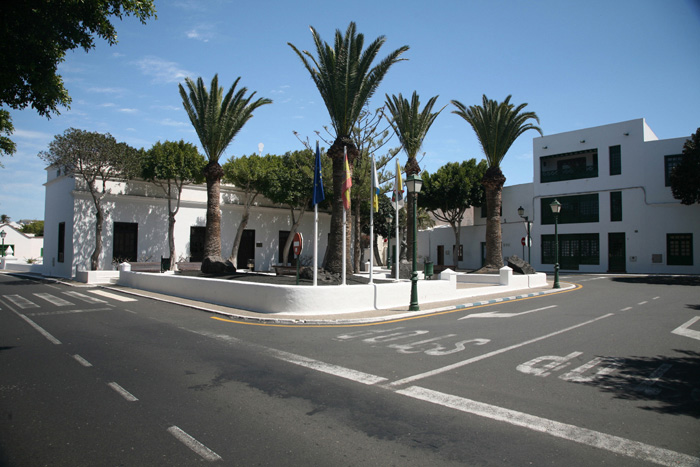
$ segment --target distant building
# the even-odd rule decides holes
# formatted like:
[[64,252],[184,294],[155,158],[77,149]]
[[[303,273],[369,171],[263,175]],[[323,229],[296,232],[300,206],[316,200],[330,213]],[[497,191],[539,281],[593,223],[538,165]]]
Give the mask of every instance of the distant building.
[[[159,187],[145,181],[116,181],[108,184],[108,192],[103,201],[106,211],[103,232],[103,244],[100,266],[102,270],[116,269],[118,263],[125,261],[160,262],[161,257],[169,257],[167,198]],[[83,181],[60,172],[54,167],[47,167],[44,243],[44,275],[75,278],[77,271],[90,270],[90,258],[95,248],[95,218],[92,198]],[[258,195],[242,238],[238,252],[238,268],[254,265],[255,270],[269,271],[272,266],[281,263],[284,244],[291,229],[290,210],[275,204]],[[176,217],[175,234],[177,261],[197,262],[202,260],[206,219],[206,187],[202,185],[188,185],[183,190],[180,210]],[[221,209],[222,255],[225,259],[230,255],[234,239],[244,209],[240,202],[241,192],[231,185],[221,184]],[[307,210],[300,229],[304,237],[302,257],[312,258],[313,211]],[[329,213],[319,213],[319,262],[323,259],[330,222]]]
[[[558,221],[559,245],[559,262],[562,271],[691,274],[700,274],[700,205],[684,206],[672,196],[669,179],[670,171],[679,161],[683,145],[689,136],[659,140],[642,118],[618,123],[535,138],[533,142],[533,183],[505,187],[503,191],[502,226],[503,257],[515,255],[528,259],[526,222],[517,213],[521,205],[531,225],[530,263],[539,271],[552,271],[554,263],[554,218],[549,205],[556,199],[563,205]],[[419,253],[439,265],[456,265],[464,269],[477,269],[482,266],[485,256],[485,208],[475,208],[474,225],[461,228],[462,249],[457,259],[450,257],[454,240],[451,229],[436,229],[419,233]]]
[[26,234],[21,231],[21,226],[13,222],[0,224],[0,232],[5,232],[4,242],[0,242],[0,255],[4,252],[6,256],[10,254],[19,261],[40,261],[42,256],[43,241],[43,237],[38,237],[33,234]]

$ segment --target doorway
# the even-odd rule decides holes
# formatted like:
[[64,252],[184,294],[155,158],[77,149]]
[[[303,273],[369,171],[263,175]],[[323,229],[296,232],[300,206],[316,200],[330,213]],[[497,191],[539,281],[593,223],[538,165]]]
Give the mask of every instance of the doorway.
[[202,262],[204,255],[204,251],[205,235],[206,227],[190,226],[190,262]]
[[255,229],[245,229],[242,234],[238,250],[236,269],[247,269],[249,263],[254,264],[255,254]]
[[608,257],[609,261],[608,272],[621,273],[626,272],[626,250],[625,233],[608,233]]

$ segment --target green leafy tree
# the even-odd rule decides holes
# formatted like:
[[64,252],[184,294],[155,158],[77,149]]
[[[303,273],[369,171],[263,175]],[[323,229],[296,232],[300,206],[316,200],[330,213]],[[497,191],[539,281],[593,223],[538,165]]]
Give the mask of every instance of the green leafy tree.
[[[309,149],[288,152],[283,156],[272,156],[270,181],[263,194],[274,203],[285,205],[290,211],[291,224],[290,233],[283,248],[283,264],[288,263],[288,255],[294,235],[297,231],[305,213],[311,206],[313,194],[313,182],[315,162],[315,153]],[[322,178],[327,179],[330,175],[330,168],[322,167]],[[322,205],[326,204],[325,200]]]
[[[117,33],[111,19],[134,16],[143,24],[156,13],[153,0],[23,0],[3,2],[0,18],[0,63],[0,106],[7,106],[12,109],[22,109],[30,105],[42,116],[50,117],[51,113],[59,113],[59,106],[68,107],[71,101],[61,76],[57,74],[58,65],[65,60],[66,51],[81,48],[87,52],[95,47],[95,37],[103,39],[110,45],[117,44]],[[1,130],[12,132],[9,114],[2,121]]]
[[[326,154],[332,159],[333,175],[333,183],[332,212],[326,268],[335,273],[342,271],[342,186],[344,179],[344,148],[347,148],[349,165],[353,163],[359,153],[352,138],[352,131],[366,105],[376,90],[391,66],[399,60],[401,55],[408,50],[408,46],[400,47],[373,66],[380,49],[386,40],[384,36],[379,37],[364,48],[364,34],[357,34],[355,22],[351,22],[344,35],[340,30],[336,30],[334,45],[324,42],[314,28],[310,27],[316,50],[316,57],[307,51],[301,51],[289,42],[288,44],[300,58],[319,91],[328,110],[334,132],[334,141]],[[351,270],[351,255],[347,254],[347,266]],[[348,230],[352,229],[349,222]]]
[[21,231],[26,234],[33,234],[39,237],[43,237],[44,233],[44,221],[34,221],[29,223],[22,226]]
[[6,215],[7,214],[2,214],[0,217],[0,222],[3,223],[9,223],[11,219],[10,216]]
[[529,130],[534,130],[542,135],[542,129],[529,121],[534,119],[539,125],[539,117],[533,112],[524,112],[526,102],[517,106],[510,103],[511,95],[507,96],[505,100],[500,103],[483,95],[482,105],[475,105],[468,107],[456,100],[450,101],[458,109],[452,112],[463,118],[473,129],[482,147],[488,166],[482,181],[485,189],[487,212],[486,235],[486,258],[484,268],[488,270],[499,269],[503,267],[500,215],[502,200],[502,191],[506,178],[501,170],[500,165],[510,147],[520,135]]
[[671,174],[671,187],[674,198],[680,200],[683,205],[691,205],[695,203],[700,203],[700,127],[684,144],[683,149],[683,155],[680,164],[676,166]]
[[453,230],[455,241],[453,248],[454,267],[457,267],[458,249],[460,244],[461,224],[467,209],[473,206],[480,206],[484,199],[484,190],[481,182],[487,167],[486,161],[482,160],[477,164],[476,159],[471,159],[460,163],[450,162],[442,166],[434,173],[422,172],[423,186],[418,201],[420,206],[431,212],[436,219],[448,223]]
[[207,202],[204,256],[202,272],[210,272],[209,263],[222,261],[221,252],[220,183],[224,173],[219,161],[224,151],[245,124],[252,118],[254,110],[263,105],[272,103],[271,99],[263,98],[254,99],[255,91],[246,96],[248,90],[244,87],[236,90],[240,77],[236,79],[228,92],[224,96],[224,89],[218,85],[218,75],[214,75],[208,91],[201,77],[195,82],[187,77],[185,81],[187,90],[179,83],[179,90],[184,107],[195,130],[208,160],[203,172],[207,185]]
[[158,141],[150,150],[142,152],[141,163],[141,176],[161,188],[167,197],[168,209],[168,237],[170,264],[170,270],[174,270],[176,265],[175,231],[176,216],[179,210],[183,187],[191,183],[201,183],[203,179],[202,171],[206,161],[194,145],[181,140],[178,142],[166,141],[162,143]]
[[104,214],[103,198],[109,193],[108,182],[115,179],[128,178],[138,173],[140,166],[137,150],[125,143],[118,143],[112,135],[69,128],[61,135],[56,135],[54,139],[49,145],[48,151],[39,152],[39,157],[50,165],[61,169],[62,173],[71,174],[85,183],[92,197],[96,217],[95,228],[95,248],[91,256],[90,265],[91,270],[99,270],[99,259],[102,251]]
[[[417,157],[429,129],[444,107],[436,112],[432,112],[438,96],[431,97],[421,111],[419,95],[414,90],[410,102],[400,94],[396,96],[386,95],[386,106],[392,117],[390,123],[408,157],[405,169],[406,177],[420,174],[420,169]],[[407,244],[408,257],[412,258],[413,244],[413,206],[414,194],[408,193],[406,208],[408,217]]]
[[238,226],[229,260],[238,268],[238,252],[243,233],[249,221],[250,213],[250,209],[258,195],[264,192],[270,180],[272,165],[272,160],[269,156],[261,157],[255,153],[249,156],[235,157],[230,158],[223,166],[224,173],[223,180],[226,183],[230,183],[235,185],[237,189],[241,191],[243,197],[240,201],[244,208],[241,220]]
[[[12,155],[16,150],[16,145],[10,138],[11,134],[15,131],[8,111],[0,109],[0,155]],[[0,163],[0,168],[4,166]]]

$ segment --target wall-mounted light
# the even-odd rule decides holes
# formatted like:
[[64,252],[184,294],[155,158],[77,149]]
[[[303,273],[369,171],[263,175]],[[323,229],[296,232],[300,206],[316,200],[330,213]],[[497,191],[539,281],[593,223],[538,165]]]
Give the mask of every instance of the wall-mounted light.
[[548,146],[543,146],[542,149],[548,149]]
[[581,142],[582,144],[586,142],[586,140],[580,140],[580,144]]
[[628,132],[623,133],[625,136],[629,136],[630,133]]

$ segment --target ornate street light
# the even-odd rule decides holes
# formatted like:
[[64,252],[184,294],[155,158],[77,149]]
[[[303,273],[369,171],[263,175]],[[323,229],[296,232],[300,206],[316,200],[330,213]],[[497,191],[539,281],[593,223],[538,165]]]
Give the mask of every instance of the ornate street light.
[[7,234],[3,229],[1,232],[0,230],[0,236],[2,239],[2,257],[6,256],[5,255],[5,238]]
[[413,193],[413,243],[412,247],[413,253],[412,261],[411,292],[411,301],[409,307],[409,311],[418,311],[419,307],[417,295],[417,282],[418,278],[417,267],[417,197],[422,187],[422,179],[414,174],[407,176],[406,185],[408,193]]
[[521,205],[517,210],[520,217],[525,219],[527,231],[527,235],[526,239],[528,248],[528,263],[532,264],[531,263],[531,245],[530,226],[528,216],[524,216],[524,209]]
[[558,236],[558,216],[561,210],[561,204],[555,199],[550,205],[551,210],[554,215],[555,221],[555,256],[554,277],[554,281],[553,288],[560,288],[559,277],[559,259]]

